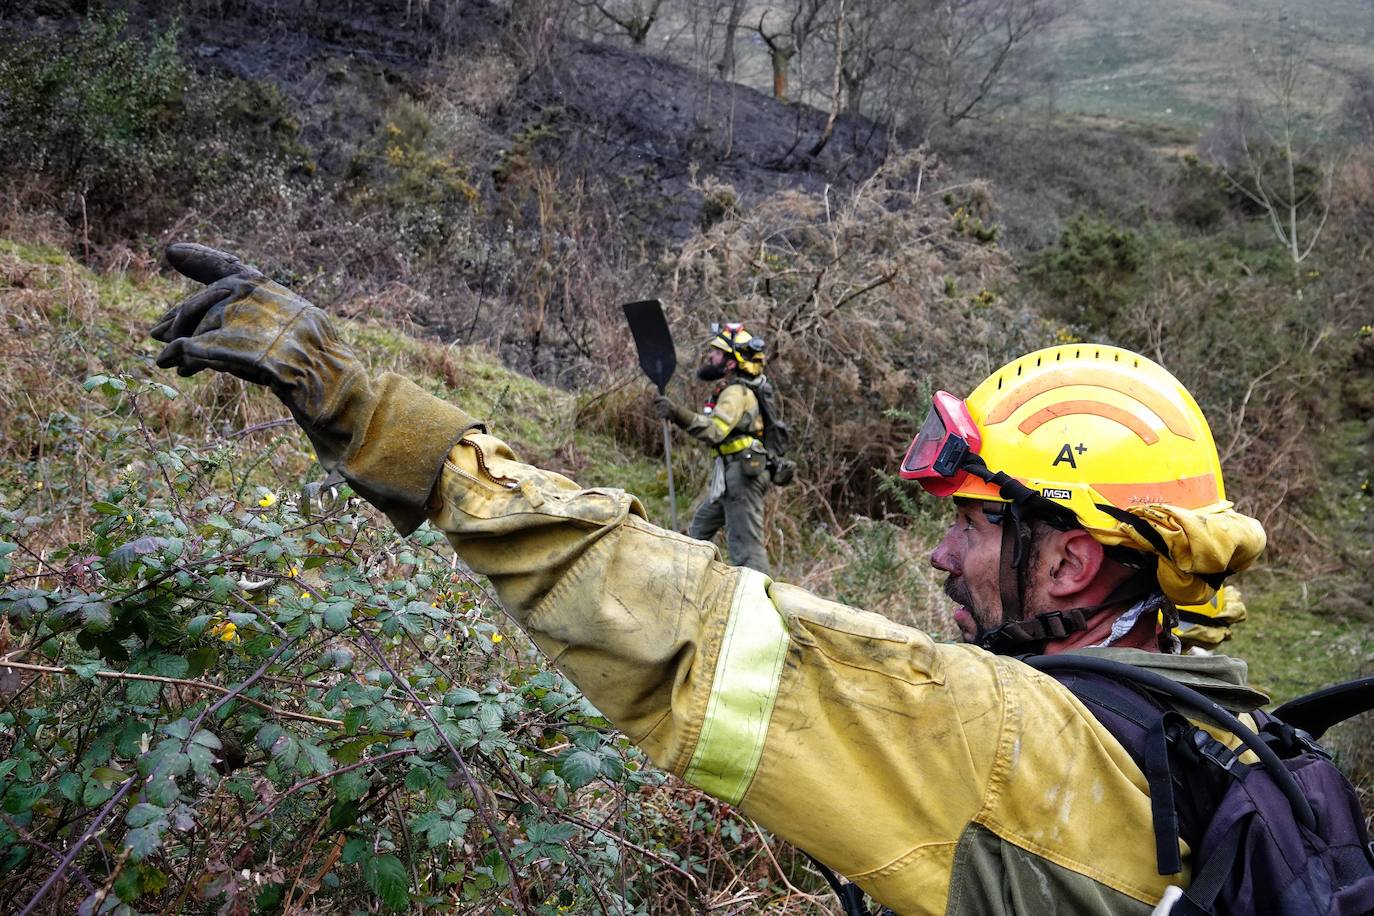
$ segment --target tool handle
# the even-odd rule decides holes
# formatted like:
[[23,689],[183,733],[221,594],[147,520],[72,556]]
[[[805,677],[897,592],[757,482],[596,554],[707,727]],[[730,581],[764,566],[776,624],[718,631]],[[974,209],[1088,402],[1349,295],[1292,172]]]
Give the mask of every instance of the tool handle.
[[669,495],[670,512],[672,529],[676,531],[678,527],[671,450],[671,433],[668,419],[664,418],[662,422],[664,439],[665,457]]

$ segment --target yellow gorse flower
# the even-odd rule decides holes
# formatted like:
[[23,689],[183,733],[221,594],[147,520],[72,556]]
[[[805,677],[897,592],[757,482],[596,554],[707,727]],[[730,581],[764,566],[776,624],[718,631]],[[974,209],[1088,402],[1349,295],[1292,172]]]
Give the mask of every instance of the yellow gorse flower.
[[258,502],[259,507],[269,508],[277,503],[277,496],[272,491],[266,491]]
[[237,626],[233,621],[218,621],[208,628],[209,635],[227,643],[238,641],[240,638]]
[[494,633],[491,637],[491,641],[493,644],[497,644],[501,642],[504,638],[502,634],[498,633]]

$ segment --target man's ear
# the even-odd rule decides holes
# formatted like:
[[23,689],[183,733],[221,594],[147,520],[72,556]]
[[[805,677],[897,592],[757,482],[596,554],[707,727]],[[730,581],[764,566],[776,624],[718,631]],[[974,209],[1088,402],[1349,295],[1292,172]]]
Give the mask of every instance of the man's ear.
[[1047,593],[1054,598],[1067,599],[1087,591],[1094,585],[1102,568],[1105,557],[1104,547],[1082,528],[1070,531],[1054,533],[1051,550],[1042,550],[1040,555],[1044,568]]

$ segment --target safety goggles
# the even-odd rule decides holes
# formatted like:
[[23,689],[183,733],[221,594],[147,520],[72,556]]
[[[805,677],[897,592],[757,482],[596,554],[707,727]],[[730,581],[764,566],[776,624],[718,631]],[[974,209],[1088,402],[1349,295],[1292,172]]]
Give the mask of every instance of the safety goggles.
[[899,471],[901,478],[918,481],[930,494],[942,497],[951,495],[960,489],[967,476],[971,457],[977,455],[981,447],[981,435],[964,401],[945,391],[937,391],[933,397],[931,407],[918,433],[910,445]]

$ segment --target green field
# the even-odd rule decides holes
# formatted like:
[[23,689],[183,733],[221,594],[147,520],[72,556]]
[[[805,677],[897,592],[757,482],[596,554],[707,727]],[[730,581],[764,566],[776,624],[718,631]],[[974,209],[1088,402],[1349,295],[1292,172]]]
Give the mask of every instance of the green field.
[[1204,127],[1240,93],[1257,94],[1263,67],[1286,44],[1299,48],[1314,64],[1299,90],[1306,102],[1315,108],[1328,109],[1340,103],[1345,82],[1353,74],[1374,72],[1374,8],[1360,0],[1329,0],[1307,4],[1245,3],[1234,0],[1161,0],[1148,4],[1123,0],[1081,0],[1048,36],[1051,62],[1058,76],[1057,103],[1062,110],[1135,119],[1183,120]]

